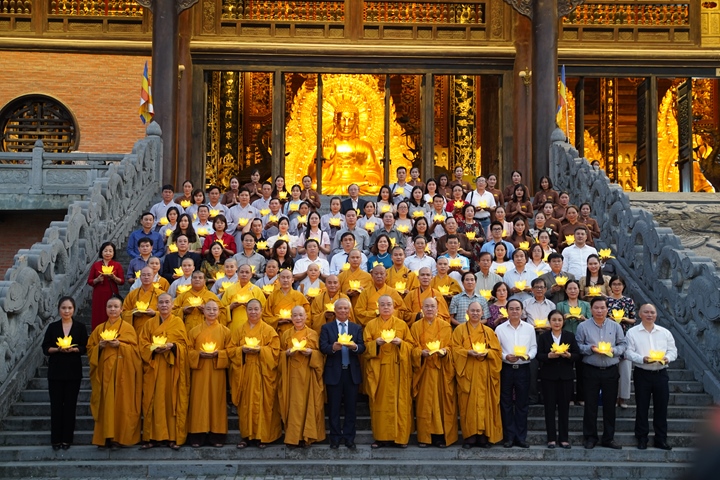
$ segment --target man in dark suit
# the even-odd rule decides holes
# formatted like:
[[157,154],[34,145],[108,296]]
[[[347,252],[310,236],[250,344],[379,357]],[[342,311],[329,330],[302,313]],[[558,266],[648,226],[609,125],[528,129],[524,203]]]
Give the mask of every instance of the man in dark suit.
[[359,198],[359,187],[355,184],[351,184],[348,188],[348,193],[350,197],[346,199],[341,202],[341,212],[344,216],[348,210],[356,210],[359,217],[363,215],[365,205],[368,204],[366,200]]
[[[346,447],[352,450],[356,449],[355,441],[356,427],[356,406],[359,387],[362,380],[359,357],[365,350],[361,327],[349,321],[351,306],[349,300],[340,298],[335,302],[334,307],[336,320],[322,326],[320,337],[320,350],[327,356],[324,372],[324,380],[327,386],[330,432],[329,436],[330,448],[338,449],[341,437],[345,440]],[[338,342],[341,333],[351,334],[351,341],[343,344]],[[343,403],[345,414],[344,423],[341,430],[340,417],[340,410]]]

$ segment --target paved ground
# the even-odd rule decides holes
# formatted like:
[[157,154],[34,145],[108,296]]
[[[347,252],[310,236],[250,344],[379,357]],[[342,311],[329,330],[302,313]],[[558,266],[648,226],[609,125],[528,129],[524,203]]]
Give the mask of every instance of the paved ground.
[[[425,476],[415,477],[389,477],[385,476],[381,477],[304,477],[274,476],[261,477],[229,476],[199,476],[177,477],[156,477],[155,480],[610,480],[601,478],[565,477],[525,477],[527,478],[513,477],[512,479],[493,477],[486,477],[480,475],[472,477],[429,477]],[[146,476],[142,478],[128,477],[116,477],[116,480],[147,480]],[[76,478],[73,480],[107,480],[107,478]],[[16,480],[39,480],[37,477],[20,478]],[[648,478],[633,478],[633,480],[655,480]],[[48,480],[56,480],[54,479],[45,479]]]

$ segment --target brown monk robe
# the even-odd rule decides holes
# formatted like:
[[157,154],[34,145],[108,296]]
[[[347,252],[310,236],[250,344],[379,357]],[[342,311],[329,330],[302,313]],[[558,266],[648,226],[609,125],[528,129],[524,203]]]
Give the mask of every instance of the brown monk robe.
[[431,287],[440,291],[440,287],[447,287],[449,290],[448,294],[443,294],[448,304],[453,296],[462,292],[463,290],[459,282],[448,275],[449,269],[449,259],[446,257],[441,257],[436,260],[437,271],[437,275],[432,278]]
[[231,337],[230,330],[218,321],[221,309],[217,301],[209,300],[203,308],[205,321],[188,332],[189,342],[188,360],[191,371],[191,384],[188,417],[188,442],[195,448],[207,443],[216,447],[221,447],[225,441],[228,428],[226,397],[226,370],[229,364],[227,349]]
[[[412,351],[413,375],[413,396],[415,400],[415,410],[419,447],[431,445],[443,447],[453,444],[458,438],[458,431],[456,393],[451,345],[452,339],[452,328],[450,323],[438,317],[438,300],[431,297],[424,300],[422,306],[423,318],[414,323],[410,329],[415,345]],[[439,345],[429,345],[429,343],[438,341]]]
[[[212,300],[220,304],[219,298],[213,293],[206,288],[205,277],[203,272],[197,270],[192,273],[191,282],[191,289],[184,293],[179,293],[175,299],[172,314],[183,318],[188,333],[195,327],[202,324],[205,320],[204,313],[204,306],[208,301]],[[225,308],[220,308],[219,313],[218,322],[224,326],[227,322]],[[197,305],[192,302],[200,302]]]
[[434,297],[437,301],[437,314],[439,318],[449,323],[451,321],[447,303],[443,295],[437,290],[431,287],[432,273],[430,267],[422,267],[419,271],[418,275],[419,283],[418,287],[408,292],[404,299],[405,305],[409,313],[406,318],[410,326],[421,317],[422,306],[425,299]]
[[319,335],[306,325],[307,314],[302,306],[295,306],[292,311],[293,328],[283,333],[280,344],[281,348],[279,363],[280,381],[278,391],[280,412],[285,432],[284,444],[309,447],[311,443],[319,442],[325,439],[324,389],[323,372],[325,357],[319,350]]
[[[502,356],[500,344],[494,332],[483,324],[483,309],[478,302],[472,302],[468,308],[469,320],[454,330],[452,349],[454,360],[457,385],[461,428],[464,439],[463,448],[469,448],[475,445],[485,448],[489,448],[490,443],[498,443],[503,437],[500,409],[500,373],[502,366]],[[485,343],[487,353],[478,353],[473,350],[473,344]]]
[[[123,320],[133,325],[138,334],[142,331],[143,325],[150,319],[156,315],[158,298],[162,291],[153,285],[153,281],[155,274],[150,266],[146,266],[141,271],[140,280],[141,284],[139,288],[130,291],[123,302],[122,315]],[[138,301],[147,304],[147,307],[141,310],[137,306]]]
[[[143,394],[142,409],[144,419],[142,437],[145,443],[142,448],[152,448],[159,442],[169,442],[170,448],[177,449],[185,442],[187,434],[186,422],[188,406],[189,392],[188,338],[182,319],[171,314],[172,306],[172,297],[164,292],[158,298],[158,314],[146,322],[139,336],[139,346],[143,364]],[[166,338],[166,345],[158,347],[153,338]]]
[[[230,351],[232,363],[231,378],[232,401],[237,406],[241,441],[236,445],[239,449],[247,447],[248,442],[242,439],[256,442],[258,447],[263,448],[280,437],[282,432],[277,393],[278,379],[278,364],[280,353],[280,343],[276,330],[261,319],[262,309],[259,300],[251,300],[246,307],[248,319],[241,328],[235,331],[232,336]],[[257,341],[257,345],[249,346],[248,341]]]
[[[355,249],[348,254],[348,261],[350,268],[339,273],[338,278],[340,285],[340,291],[349,297],[353,308],[356,306],[360,293],[371,286],[373,282],[370,274],[362,270],[361,266],[362,260],[362,255],[360,251]],[[359,288],[352,288],[350,281],[355,282],[359,282]]]
[[[369,398],[372,431],[375,441],[370,447],[377,448],[393,442],[399,446],[406,446],[413,428],[412,399],[412,365],[411,354],[414,343],[406,323],[394,315],[394,299],[387,295],[383,295],[378,300],[379,316],[369,322],[363,331],[366,348],[365,357],[366,391]],[[394,339],[383,340],[383,331],[394,331]]]
[[246,264],[238,267],[238,282],[234,284],[225,291],[222,300],[222,305],[228,308],[228,328],[233,332],[241,327],[247,320],[246,305],[249,300],[254,298],[260,301],[263,306],[267,300],[262,290],[251,283],[252,275],[252,267]]
[[396,290],[385,283],[386,279],[386,270],[383,265],[378,265],[373,268],[371,272],[373,283],[374,284],[362,291],[354,308],[357,323],[365,326],[372,320],[378,316],[378,301],[380,297],[385,295],[389,296],[393,299],[394,305],[395,316],[400,319],[405,321],[409,313],[402,299]]
[[[328,311],[328,305],[334,306],[335,301],[341,298],[349,299],[349,297],[340,291],[340,283],[337,275],[329,275],[325,281],[326,290],[316,297],[311,304],[310,316],[311,320],[310,326],[319,334],[323,325],[328,322],[334,321],[335,318],[333,310]],[[349,321],[355,322],[354,314],[351,309]]]
[[[90,367],[90,378],[92,391],[90,400],[91,410],[95,423],[92,443],[102,448],[110,447],[116,448],[122,445],[134,445],[140,441],[140,425],[142,378],[142,364],[138,350],[137,336],[134,328],[128,323],[121,320],[122,303],[120,297],[111,297],[106,304],[107,321],[97,326],[88,340],[87,351]],[[117,331],[115,339],[103,340],[100,333],[113,330]]]
[[306,297],[301,293],[292,289],[293,277],[292,272],[288,269],[284,269],[278,274],[280,285],[268,298],[263,309],[262,320],[275,329],[279,335],[292,327],[290,316],[291,311],[294,306],[302,306],[308,314],[310,310],[310,306]]

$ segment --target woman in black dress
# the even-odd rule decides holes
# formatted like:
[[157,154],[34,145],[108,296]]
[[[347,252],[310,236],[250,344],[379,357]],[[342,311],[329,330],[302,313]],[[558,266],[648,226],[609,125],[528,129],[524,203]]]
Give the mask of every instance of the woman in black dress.
[[[51,443],[54,450],[62,449],[67,450],[73,442],[76,416],[76,405],[82,377],[82,367],[81,356],[85,354],[88,338],[86,326],[73,320],[76,306],[73,297],[66,296],[61,298],[58,304],[58,309],[61,319],[50,324],[47,328],[42,346],[43,352],[48,357],[48,388],[51,406]],[[65,337],[72,337],[70,343],[74,346],[64,347],[58,346],[59,340]]]

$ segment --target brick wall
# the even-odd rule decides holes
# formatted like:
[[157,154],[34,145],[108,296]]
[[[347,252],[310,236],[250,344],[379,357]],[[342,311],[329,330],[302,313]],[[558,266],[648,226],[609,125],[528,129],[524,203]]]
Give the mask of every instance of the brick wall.
[[42,240],[45,231],[52,221],[64,220],[67,210],[57,211],[32,212],[24,211],[6,211],[0,212],[0,279],[4,279],[5,273],[13,264],[15,255],[19,249],[30,248],[33,244]]
[[0,51],[0,109],[17,97],[28,94],[44,94],[57,99],[73,113],[79,126],[80,136],[79,151],[88,152],[129,153],[137,139],[144,136],[144,127],[140,120],[138,112],[142,75],[145,61],[150,57],[138,56]]

